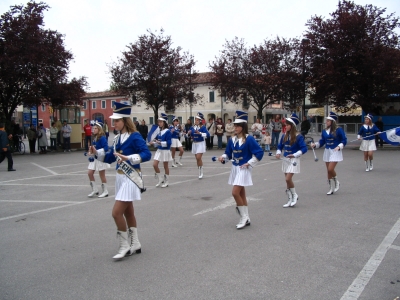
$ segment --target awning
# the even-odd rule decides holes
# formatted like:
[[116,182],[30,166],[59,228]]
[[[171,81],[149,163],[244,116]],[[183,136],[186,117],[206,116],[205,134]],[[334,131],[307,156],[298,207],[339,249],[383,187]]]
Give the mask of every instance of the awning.
[[310,116],[319,116],[323,117],[324,115],[324,107],[320,107],[318,108],[312,108],[308,110],[307,115]]
[[359,105],[358,107],[354,109],[350,109],[349,111],[345,112],[346,113],[341,112],[335,108],[332,108],[332,111],[336,113],[339,116],[361,116],[362,114],[362,109]]

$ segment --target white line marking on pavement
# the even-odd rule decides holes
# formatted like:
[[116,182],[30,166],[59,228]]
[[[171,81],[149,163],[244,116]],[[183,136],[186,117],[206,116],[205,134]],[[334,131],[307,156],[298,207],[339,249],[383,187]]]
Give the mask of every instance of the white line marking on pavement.
[[33,200],[0,200],[0,202],[8,202],[25,203],[60,203],[58,204],[65,203],[72,203],[79,204],[84,202],[68,201],[51,201]]
[[30,163],[50,173],[54,175],[58,175],[59,174],[49,169],[39,165],[35,163]]
[[400,250],[400,246],[392,245],[391,244],[390,248],[396,250]]
[[46,184],[30,184],[12,183],[8,183],[4,184],[1,185],[5,186],[16,186],[14,185],[21,186],[30,186],[47,187],[86,187],[89,185],[68,185]]
[[353,282],[349,287],[340,300],[349,300],[358,299],[361,294],[368,283],[384,258],[389,248],[393,247],[392,244],[397,237],[400,232],[400,217],[382,242],[375,251],[369,260]]
[[[203,214],[217,210],[223,209],[227,207],[234,206],[236,205],[236,202],[235,202],[233,197],[232,197],[228,199],[227,199],[221,204],[218,206],[211,208],[206,209],[199,212],[193,215],[194,216],[200,215]],[[261,199],[254,198],[250,197],[247,197],[247,201],[260,201]]]
[[[65,208],[71,206],[78,205],[86,203],[89,203],[103,200],[108,198],[94,198],[96,199],[88,200],[89,201],[76,202],[60,206],[44,209],[16,215],[0,218],[0,221],[6,220],[10,219],[39,213],[44,212],[46,212],[58,209]],[[115,197],[115,195],[109,195],[109,197]]]

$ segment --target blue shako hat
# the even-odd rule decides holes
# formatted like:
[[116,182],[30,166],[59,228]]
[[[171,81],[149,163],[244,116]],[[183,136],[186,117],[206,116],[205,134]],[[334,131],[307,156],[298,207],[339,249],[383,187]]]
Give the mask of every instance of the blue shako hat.
[[172,116],[172,122],[176,120],[179,120],[177,116]]
[[103,127],[103,122],[100,120],[96,120],[94,123],[94,125],[96,125],[100,127]]
[[233,123],[235,124],[242,123],[247,123],[248,121],[248,113],[247,113],[243,111],[237,110],[235,115],[235,119]]
[[328,115],[327,119],[332,120],[336,122],[337,122],[338,117],[337,114],[331,111],[330,113],[329,111],[329,117]]
[[297,126],[300,122],[299,117],[294,113],[292,113],[288,118],[284,118],[288,121],[292,123]]
[[165,113],[161,113],[160,117],[157,119],[163,121],[168,122],[168,117]]
[[195,118],[202,120],[204,119],[204,115],[200,112],[198,112]]
[[366,114],[364,118],[369,118],[371,121],[372,123],[373,119],[373,115],[369,114],[367,114],[367,116]]
[[112,119],[120,119],[126,117],[130,117],[131,113],[131,105],[117,102],[114,102],[113,109],[113,115],[109,117]]

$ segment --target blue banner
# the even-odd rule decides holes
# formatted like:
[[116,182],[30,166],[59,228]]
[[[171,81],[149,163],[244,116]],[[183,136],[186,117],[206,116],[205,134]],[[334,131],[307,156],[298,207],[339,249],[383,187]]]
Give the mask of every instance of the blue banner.
[[395,128],[390,130],[388,130],[380,134],[380,136],[385,142],[390,144],[393,145],[400,145],[400,127]]

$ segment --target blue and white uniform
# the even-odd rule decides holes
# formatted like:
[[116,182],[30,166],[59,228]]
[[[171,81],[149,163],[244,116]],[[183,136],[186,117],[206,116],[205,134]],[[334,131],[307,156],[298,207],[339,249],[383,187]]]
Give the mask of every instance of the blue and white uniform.
[[[262,159],[264,152],[255,139],[251,136],[247,134],[245,140],[239,139],[235,136],[230,139],[227,145],[225,152],[222,156],[225,160],[227,159],[232,160],[232,166],[228,184],[232,185],[243,186],[249,186],[253,185],[251,175],[253,167]],[[248,168],[241,168],[241,166],[246,163],[250,163]]]
[[[110,167],[110,164],[102,162],[95,158],[94,161],[89,163],[88,169],[91,170],[100,171],[111,168]],[[101,136],[100,138],[95,137],[93,141],[92,140],[93,145],[97,150],[102,149],[106,152],[107,152],[109,148],[105,136]]]
[[166,128],[160,131],[156,138],[161,144],[154,143],[154,146],[158,148],[154,156],[154,160],[160,161],[161,162],[170,161],[172,160],[172,156],[170,151],[171,145],[171,134],[170,130]]
[[[206,126],[202,125],[195,125],[190,128],[191,133],[190,134],[193,138],[192,148],[192,152],[193,154],[204,153],[206,152],[206,147],[204,138],[210,136],[209,132],[207,131]],[[194,132],[198,131],[201,133],[196,133]]]
[[374,123],[372,126],[364,124],[360,129],[358,133],[358,138],[362,138],[363,139],[361,144],[359,150],[364,151],[375,151],[377,150],[375,140],[375,136],[373,135],[381,131],[379,129]]
[[[332,134],[330,128],[323,130],[321,134],[321,138],[319,142],[315,143],[316,147],[317,148],[321,147],[325,145],[325,150],[323,156],[323,162],[338,162],[343,160],[343,156],[342,151],[344,147],[347,143],[347,138],[345,133],[342,128],[338,127],[336,130],[335,134]],[[335,147],[339,147],[340,151],[334,151]]]
[[[304,140],[303,135],[297,134],[295,142],[291,146],[290,141],[290,135],[288,140],[284,142],[285,135],[282,136],[278,145],[278,149],[276,153],[277,155],[281,155],[283,151],[283,156],[286,157],[289,155],[294,155],[295,158],[288,159],[282,161],[282,171],[285,173],[300,173],[300,156],[307,152],[307,146]],[[293,162],[297,162],[294,167]]]
[[[110,164],[116,161],[114,151],[129,157],[129,158],[126,162],[140,172],[140,163],[148,161],[151,159],[151,154],[144,140],[139,132],[130,133],[126,132],[125,133],[117,135],[114,140],[114,144],[106,153],[103,149],[97,150],[97,156],[99,160]],[[117,171],[115,183],[115,200],[128,201],[141,200],[141,193],[138,187],[120,170],[118,170],[119,166],[117,163],[116,167]]]
[[182,147],[182,145],[180,141],[181,135],[181,127],[179,126],[175,126],[171,125],[169,128],[171,132],[171,147],[173,148],[177,148]]

